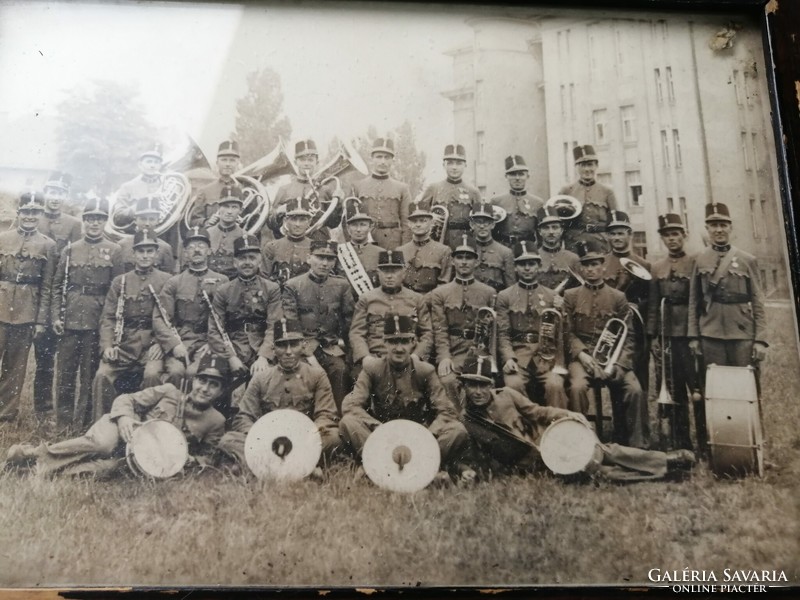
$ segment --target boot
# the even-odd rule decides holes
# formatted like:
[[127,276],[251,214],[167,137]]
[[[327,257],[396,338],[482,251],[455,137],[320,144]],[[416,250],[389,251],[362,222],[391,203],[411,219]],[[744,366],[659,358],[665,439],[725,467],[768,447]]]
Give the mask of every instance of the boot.
[[666,453],[668,471],[679,470],[689,470],[696,464],[697,460],[694,453],[691,450],[681,449]]

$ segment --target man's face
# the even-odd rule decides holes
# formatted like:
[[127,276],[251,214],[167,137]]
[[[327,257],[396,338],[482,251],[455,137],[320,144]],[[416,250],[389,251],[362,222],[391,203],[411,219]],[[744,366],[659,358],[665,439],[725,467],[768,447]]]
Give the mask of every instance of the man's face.
[[160,215],[157,213],[137,213],[134,218],[135,228],[140,231],[146,228],[154,229],[158,224]]
[[596,174],[598,166],[598,161],[587,161],[576,164],[576,168],[579,178],[585,181],[591,181],[595,179]]
[[252,251],[243,252],[234,258],[234,263],[238,274],[243,277],[249,278],[255,275],[258,271],[261,261],[261,254],[254,250]]
[[388,175],[394,160],[394,156],[386,152],[373,152],[371,157],[372,159],[372,172],[378,175]]
[[466,165],[466,161],[455,159],[445,159],[443,162],[447,177],[450,179],[455,180],[461,179],[465,170]]
[[140,169],[143,174],[148,176],[152,176],[160,172],[162,165],[162,161],[156,157],[152,156],[146,156],[139,160],[139,165]]
[[45,186],[44,191],[46,211],[56,212],[60,211],[63,203],[68,198],[68,192],[60,187],[50,186]]
[[242,209],[242,204],[238,202],[226,202],[219,204],[219,212],[220,222],[226,226],[231,226],[236,223]]
[[239,162],[239,158],[234,156],[219,156],[216,163],[219,175],[224,178],[231,177],[238,167]]
[[295,161],[298,168],[299,173],[310,176],[313,175],[317,168],[318,162],[318,156],[313,154],[306,154],[306,155],[295,157]]
[[92,238],[99,238],[102,234],[108,219],[101,215],[88,215],[83,218],[84,232],[87,237]]
[[397,337],[391,336],[384,339],[388,351],[387,355],[390,365],[400,368],[407,366],[410,362],[410,357],[416,346],[416,337]]
[[687,236],[686,236],[685,232],[679,229],[669,229],[661,232],[661,238],[664,244],[670,253],[680,252],[683,248],[684,243]]
[[488,241],[491,237],[495,222],[493,218],[484,216],[470,217],[470,227],[476,239],[480,241]]
[[463,382],[467,407],[483,408],[489,405],[492,399],[491,391],[492,387],[492,383],[481,381],[477,381],[469,379],[464,379]]
[[599,283],[602,280],[604,271],[604,259],[599,258],[586,261],[581,263],[581,271],[586,282],[593,284]]
[[509,183],[510,189],[516,191],[522,191],[526,189],[527,182],[530,176],[528,171],[513,171],[506,174],[506,178]]
[[712,243],[719,246],[727,245],[729,242],[732,230],[732,223],[725,221],[711,221],[706,224],[706,228]]
[[539,227],[539,233],[544,247],[552,249],[560,247],[563,233],[563,225],[559,222],[549,222]]
[[294,238],[299,238],[305,235],[310,225],[311,217],[306,215],[298,214],[286,216],[285,222],[288,235]]
[[400,287],[403,283],[405,275],[405,268],[398,266],[386,266],[378,268],[378,275],[381,287],[389,288],[391,289]]
[[318,277],[325,278],[329,276],[336,260],[333,256],[313,254],[308,257],[307,261],[310,267],[311,273]]
[[301,358],[302,340],[283,340],[274,343],[275,354],[279,364],[282,369],[288,371],[293,371],[298,365]]
[[458,252],[453,255],[453,263],[455,270],[457,276],[463,279],[469,279],[473,274],[477,264],[477,257],[471,253],[465,252]]
[[185,246],[184,256],[189,262],[189,266],[197,270],[204,268],[207,264],[207,258],[210,251],[210,247],[208,243],[203,240],[197,239],[192,239]]
[[217,378],[204,375],[196,375],[192,381],[192,389],[191,396],[193,401],[198,404],[204,406],[210,406],[217,398],[221,396],[223,389],[222,381]]
[[409,227],[414,237],[420,239],[424,239],[430,235],[433,221],[432,217],[422,216],[418,216],[409,219]]
[[140,246],[134,249],[134,263],[136,268],[140,270],[146,270],[153,266],[157,255],[157,246],[147,245],[145,246]]
[[538,260],[532,259],[528,259],[515,262],[515,270],[519,281],[529,284],[535,282],[539,270],[540,264]]
[[608,235],[609,243],[612,249],[618,252],[622,252],[628,250],[632,237],[632,231],[626,227],[615,227],[608,230]]
[[347,228],[351,241],[357,244],[362,244],[366,242],[373,225],[372,221],[367,219],[358,219],[347,224]]
[[22,230],[29,231],[34,231],[38,226],[40,217],[43,212],[40,208],[24,208],[18,210],[19,225]]

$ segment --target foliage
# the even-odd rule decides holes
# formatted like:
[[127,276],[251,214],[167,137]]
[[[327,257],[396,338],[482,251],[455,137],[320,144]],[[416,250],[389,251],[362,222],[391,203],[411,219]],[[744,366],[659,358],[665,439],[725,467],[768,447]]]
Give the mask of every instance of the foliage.
[[422,190],[425,180],[423,175],[426,163],[426,156],[424,152],[417,149],[414,131],[410,122],[406,120],[398,127],[384,134],[379,134],[374,126],[370,125],[365,135],[358,138],[357,149],[367,164],[369,164],[373,141],[381,135],[386,135],[394,140],[396,153],[391,176],[409,185],[412,198],[416,197]]
[[288,117],[283,114],[283,97],[280,74],[267,67],[247,74],[248,92],[236,102],[236,128],[234,136],[239,143],[242,165],[248,165],[264,156],[274,149],[280,137],[287,141],[291,136],[291,125]]

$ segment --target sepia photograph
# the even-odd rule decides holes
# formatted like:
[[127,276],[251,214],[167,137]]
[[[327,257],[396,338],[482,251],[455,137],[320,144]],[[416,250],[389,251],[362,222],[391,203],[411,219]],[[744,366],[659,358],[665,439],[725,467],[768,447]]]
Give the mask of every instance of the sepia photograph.
[[762,20],[752,11],[580,8],[528,5],[265,1],[249,3],[0,1],[0,593],[36,588],[295,589],[477,588],[656,590],[672,593],[784,593],[800,584],[800,433],[800,353],[792,261],[797,251],[775,100]]

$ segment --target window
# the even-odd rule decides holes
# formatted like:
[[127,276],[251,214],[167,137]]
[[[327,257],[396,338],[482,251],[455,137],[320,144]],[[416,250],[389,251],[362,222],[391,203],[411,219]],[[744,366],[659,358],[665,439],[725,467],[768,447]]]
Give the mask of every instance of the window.
[[777,268],[772,270],[772,275],[773,289],[777,289],[779,285],[778,274]]
[[655,82],[656,96],[658,104],[663,103],[663,87],[661,71],[658,67],[654,70]]
[[481,131],[477,131],[477,158],[478,162],[486,162],[485,149],[485,132]]
[[736,70],[733,70],[733,76],[732,78],[737,105],[741,106],[744,104],[743,99],[743,92],[742,87],[740,81],[740,71]]
[[568,142],[564,142],[563,147],[564,171],[564,175],[565,181],[569,180],[571,176],[570,170],[570,166],[573,160],[572,154],[570,146]]
[[633,105],[627,105],[620,108],[622,128],[623,138],[623,142],[635,142],[637,139],[635,109]]
[[608,143],[607,132],[607,111],[604,109],[593,111],[593,120],[595,136],[595,145],[602,145]]
[[659,20],[661,31],[662,40],[666,42],[667,41],[668,33],[668,24],[666,20]]
[[685,197],[679,197],[680,207],[680,214],[683,220],[684,225],[686,233],[689,234],[689,224],[688,213],[687,202]]
[[757,135],[754,131],[752,134],[752,143],[753,165],[755,170],[759,171],[760,169],[759,159]]
[[634,231],[633,234],[633,238],[632,243],[634,252],[643,258],[647,258],[647,248],[646,233],[642,231]]
[[744,71],[742,75],[743,87],[745,99],[748,107],[752,108],[753,104],[753,100],[750,88],[748,72]]
[[598,173],[596,177],[598,182],[609,187],[612,187],[612,178],[610,173]]
[[748,148],[748,137],[746,131],[741,131],[741,148],[744,160],[745,170],[750,171],[751,167],[750,158]]
[[672,74],[672,70],[669,65],[665,70],[666,76],[666,80],[669,102],[674,104],[675,100],[675,93]]
[[767,216],[768,212],[767,205],[767,200],[763,193],[760,197],[760,201],[761,213],[760,213],[762,229],[762,236],[766,238],[768,234],[767,229]]
[[763,289],[766,290],[768,285],[767,280],[766,270],[764,269],[760,269],[760,278],[761,284]]
[[673,145],[675,165],[676,168],[682,168],[682,159],[680,143],[679,134],[677,129],[672,129],[673,141]]
[[599,50],[595,33],[596,29],[596,25],[588,27],[589,33],[588,42],[589,48],[590,70],[590,78],[595,79],[598,67],[597,58],[598,50]]
[[562,84],[560,88],[561,114],[562,122],[566,121],[567,109],[567,104],[566,86]]
[[667,197],[667,212],[670,213],[674,213],[675,211],[674,205],[674,201],[673,197]]
[[569,83],[569,109],[570,119],[573,124],[575,121],[575,87],[573,83]]
[[670,168],[669,145],[668,135],[666,130],[661,130],[661,138],[663,165],[666,168]]
[[759,226],[757,214],[756,203],[755,197],[751,195],[749,199],[750,212],[753,235],[754,238],[759,238]]
[[626,55],[624,45],[624,34],[621,28],[617,27],[615,29],[615,41],[616,59],[617,67],[621,72],[625,72],[625,62]]
[[626,172],[626,185],[629,191],[629,198],[631,206],[636,206],[634,207],[642,206],[643,192],[640,176],[640,172],[638,171],[630,171]]

